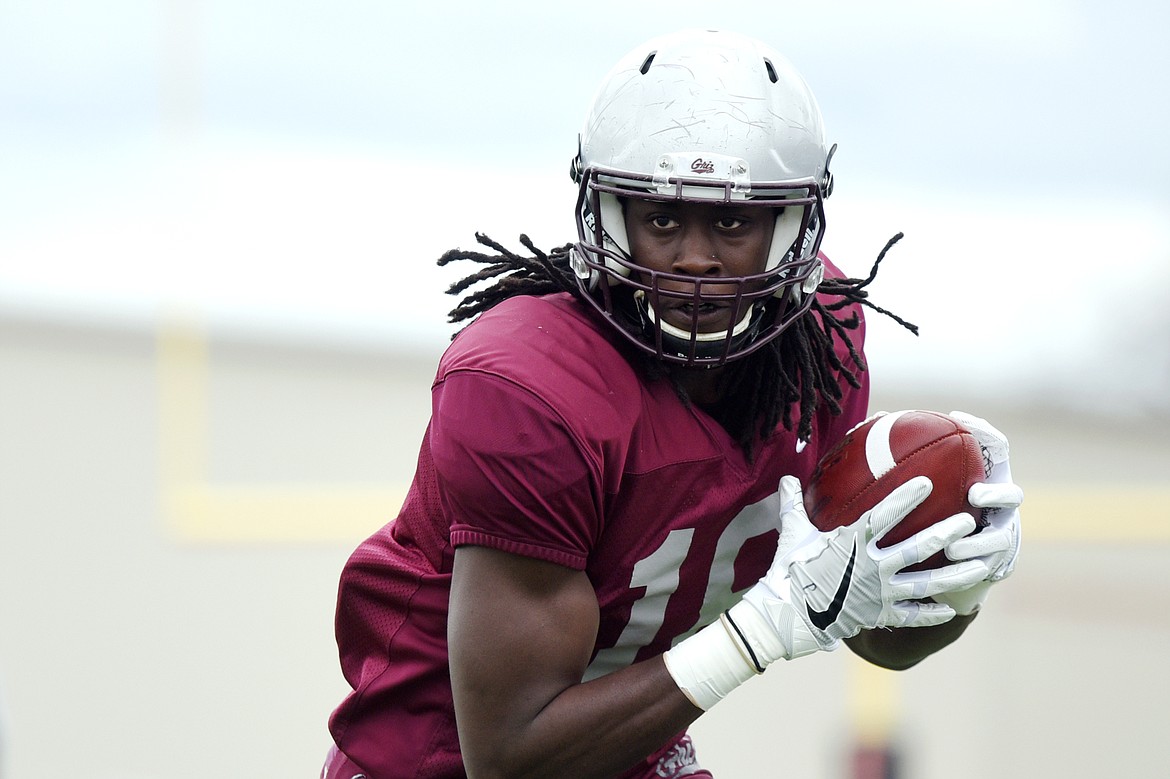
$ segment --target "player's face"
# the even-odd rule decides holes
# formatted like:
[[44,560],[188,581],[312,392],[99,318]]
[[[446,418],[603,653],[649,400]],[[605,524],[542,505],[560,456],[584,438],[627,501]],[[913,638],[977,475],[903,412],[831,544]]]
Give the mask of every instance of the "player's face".
[[[775,211],[762,207],[682,202],[656,202],[628,199],[624,204],[626,230],[634,262],[652,271],[702,279],[700,295],[735,295],[736,284],[718,284],[720,278],[749,276],[764,272],[775,221]],[[688,331],[697,319],[699,332],[718,332],[730,328],[737,317],[729,300],[701,302],[696,319],[693,300],[661,298],[657,313],[664,321]],[[665,291],[677,291],[686,296],[693,295],[694,281],[661,278],[658,286]]]

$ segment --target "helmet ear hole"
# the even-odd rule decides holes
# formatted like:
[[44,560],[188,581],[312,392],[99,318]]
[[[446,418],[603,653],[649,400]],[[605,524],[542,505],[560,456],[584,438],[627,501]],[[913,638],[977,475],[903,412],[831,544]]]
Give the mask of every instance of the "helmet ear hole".
[[834,187],[834,177],[830,168],[832,159],[837,149],[837,145],[835,142],[828,151],[825,162],[822,183],[823,198],[827,199],[832,194]]
[[769,79],[773,84],[778,82],[779,78],[774,66],[770,60],[765,57],[763,60]]

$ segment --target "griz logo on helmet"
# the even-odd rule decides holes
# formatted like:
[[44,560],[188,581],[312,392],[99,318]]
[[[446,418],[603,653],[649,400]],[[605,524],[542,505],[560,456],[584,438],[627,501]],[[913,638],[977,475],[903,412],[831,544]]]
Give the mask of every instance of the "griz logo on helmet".
[[693,172],[701,174],[711,174],[715,172],[715,166],[711,161],[698,158],[691,163],[690,170]]

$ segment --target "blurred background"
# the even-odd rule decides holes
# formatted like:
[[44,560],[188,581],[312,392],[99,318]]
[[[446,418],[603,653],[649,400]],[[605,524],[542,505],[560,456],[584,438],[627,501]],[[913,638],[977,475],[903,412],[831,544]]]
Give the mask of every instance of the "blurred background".
[[694,727],[700,758],[720,776],[927,777],[1170,776],[1164,709],[1170,690],[1170,595],[1163,578],[1170,561],[1170,297],[1170,7],[1155,0],[861,3],[599,1],[572,7],[522,0],[412,4],[308,0],[3,0],[0,4],[0,778],[315,777],[329,742],[324,722],[345,691],[331,635],[338,572],[355,543],[392,517],[411,476],[436,361],[451,334],[445,285],[466,271],[433,265],[446,248],[472,247],[479,230],[516,249],[524,232],[545,250],[575,237],[568,166],[592,91],[619,56],[650,36],[696,25],[753,33],[787,54],[816,92],[836,154],[824,250],[851,275],[864,275],[890,235],[904,231],[871,289],[874,300],[922,327],[917,338],[877,315],[869,320],[875,408],[961,408],[988,417],[1012,437],[1015,477],[1027,488],[1026,557],[961,643],[904,675],[869,670],[842,653],[803,660],[744,687]]

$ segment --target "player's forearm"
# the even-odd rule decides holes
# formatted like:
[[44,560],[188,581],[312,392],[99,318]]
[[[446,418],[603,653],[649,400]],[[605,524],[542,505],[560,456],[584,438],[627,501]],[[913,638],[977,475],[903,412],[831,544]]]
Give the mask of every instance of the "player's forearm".
[[876,665],[893,670],[906,670],[958,639],[974,618],[973,614],[968,616],[957,616],[948,622],[930,627],[862,630],[857,636],[845,640],[850,649],[859,656]]
[[617,774],[655,752],[702,714],[680,691],[659,656],[594,680],[569,687],[554,698],[529,721],[509,727],[507,731],[497,730],[493,738],[464,738],[461,726],[461,738],[467,775],[475,779],[502,777],[546,777],[550,776],[607,777]]

